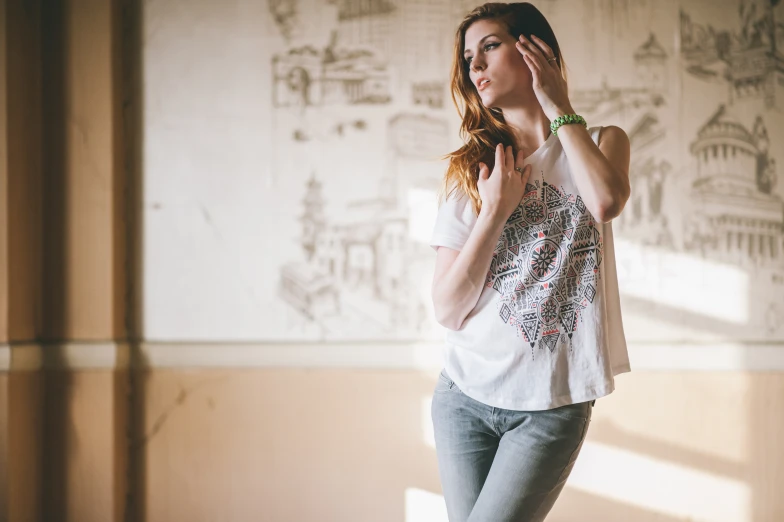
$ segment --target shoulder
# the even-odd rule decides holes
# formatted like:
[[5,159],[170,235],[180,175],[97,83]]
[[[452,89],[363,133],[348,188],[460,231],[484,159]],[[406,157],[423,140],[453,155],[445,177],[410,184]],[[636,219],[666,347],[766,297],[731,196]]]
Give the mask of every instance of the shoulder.
[[476,218],[474,214],[472,200],[470,196],[459,187],[454,187],[450,190],[445,192],[440,199],[439,210],[439,215],[450,216],[458,219],[458,221],[468,224],[474,222]]
[[624,130],[617,126],[611,125],[602,127],[600,129],[598,144],[600,146],[604,144],[612,146],[629,147],[629,140],[628,136]]
[[462,188],[456,184],[451,184],[447,189],[442,192],[440,200],[441,204],[447,204],[465,206],[470,200],[470,198]]
[[625,131],[619,127],[615,126],[607,126],[601,128],[601,132],[599,136],[598,147],[603,155],[609,160],[609,162],[621,172],[628,176],[630,165],[630,141]]

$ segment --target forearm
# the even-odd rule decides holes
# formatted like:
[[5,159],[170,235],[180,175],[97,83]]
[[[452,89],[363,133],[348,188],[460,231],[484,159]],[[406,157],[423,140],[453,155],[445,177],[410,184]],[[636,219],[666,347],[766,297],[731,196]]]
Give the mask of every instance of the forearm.
[[558,136],[568,160],[572,175],[581,197],[592,216],[600,222],[607,222],[617,216],[628,196],[629,188],[624,180],[628,178],[618,171],[596,145],[585,127],[577,124],[566,124],[558,128]]
[[441,277],[434,281],[432,291],[435,315],[439,323],[452,330],[460,329],[464,320],[477,303],[483,288],[496,245],[503,230],[506,218],[492,211],[483,209],[480,213],[474,226],[466,242],[450,267]]

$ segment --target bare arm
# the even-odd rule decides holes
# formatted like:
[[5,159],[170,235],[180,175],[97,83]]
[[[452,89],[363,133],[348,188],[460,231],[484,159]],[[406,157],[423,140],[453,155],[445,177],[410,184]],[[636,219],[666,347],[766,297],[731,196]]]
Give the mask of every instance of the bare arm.
[[516,163],[511,146],[505,151],[500,144],[496,149],[496,160],[492,175],[484,164],[480,164],[480,173],[477,186],[482,200],[482,208],[465,243],[460,251],[444,247],[438,247],[435,273],[432,288],[432,297],[437,321],[446,328],[459,330],[467,316],[476,305],[481,294],[497,243],[507,220],[523,198],[525,186],[532,170],[529,164],[521,173],[515,170],[515,164],[522,169],[524,156],[519,150]]
[[[568,159],[578,189],[587,208],[598,221],[603,223],[608,222],[620,214],[630,196],[629,170],[630,156],[630,146],[628,137],[623,130],[615,126],[608,126],[603,128],[597,147],[584,127],[577,125],[566,125],[558,129],[558,135]],[[574,111],[570,107],[563,110],[565,114],[570,114]]]
[[[620,214],[630,196],[629,168],[630,164],[630,147],[629,138],[623,130],[615,126],[605,126],[596,145],[585,128],[579,125],[563,125],[556,131],[566,155],[579,192],[588,210],[596,220],[603,223],[608,222]],[[574,110],[568,98],[568,90],[553,50],[542,40],[533,34],[530,39],[521,34],[516,46],[524,57],[532,75],[532,86],[544,113],[550,121],[564,114],[573,114]]]
[[437,253],[436,266],[432,289],[432,297],[437,321],[448,329],[459,330],[465,318],[475,306],[483,289],[486,276],[489,269],[495,247],[504,227],[507,218],[496,213],[482,209],[464,247],[459,251],[444,247],[439,247]]

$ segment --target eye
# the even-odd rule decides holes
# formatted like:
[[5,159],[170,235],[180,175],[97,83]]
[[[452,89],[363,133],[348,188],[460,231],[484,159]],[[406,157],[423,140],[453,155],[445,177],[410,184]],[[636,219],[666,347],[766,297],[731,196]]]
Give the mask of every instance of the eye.
[[[488,43],[483,47],[483,51],[485,52],[500,45],[500,43]],[[470,66],[472,59],[470,56],[466,58],[466,63],[469,67]]]

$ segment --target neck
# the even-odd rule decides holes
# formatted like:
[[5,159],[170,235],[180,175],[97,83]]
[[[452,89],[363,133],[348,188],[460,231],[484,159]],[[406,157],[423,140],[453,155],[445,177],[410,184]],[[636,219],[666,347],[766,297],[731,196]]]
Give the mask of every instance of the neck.
[[537,103],[519,107],[503,109],[503,113],[506,123],[512,127],[514,135],[516,149],[522,150],[525,158],[542,146],[550,134],[550,121],[545,114],[538,102]]

